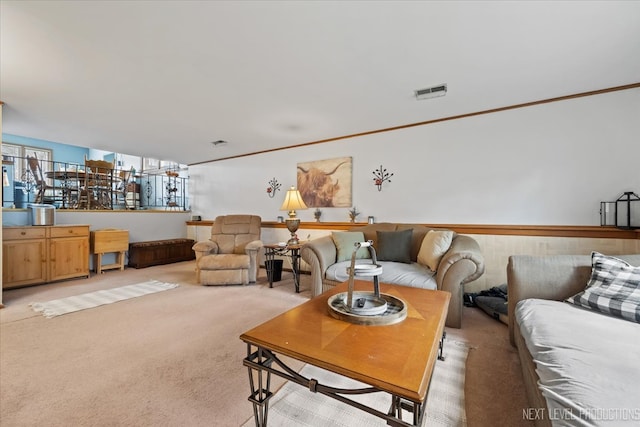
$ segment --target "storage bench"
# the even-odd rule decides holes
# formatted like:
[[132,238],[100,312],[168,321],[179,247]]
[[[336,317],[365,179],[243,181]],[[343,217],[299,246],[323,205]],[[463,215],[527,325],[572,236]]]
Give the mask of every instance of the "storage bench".
[[138,268],[143,268],[155,265],[159,265],[172,263],[191,260],[195,259],[195,253],[192,249],[195,240],[183,238],[171,239],[151,241],[135,242],[129,244],[129,267]]

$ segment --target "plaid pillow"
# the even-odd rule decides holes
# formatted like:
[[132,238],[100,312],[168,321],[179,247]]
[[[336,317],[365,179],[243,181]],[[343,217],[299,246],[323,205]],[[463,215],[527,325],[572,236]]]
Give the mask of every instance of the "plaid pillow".
[[635,267],[622,260],[596,252],[592,252],[592,270],[591,277],[584,291],[583,291],[565,300],[568,302],[583,307],[635,322],[640,323],[640,267]]

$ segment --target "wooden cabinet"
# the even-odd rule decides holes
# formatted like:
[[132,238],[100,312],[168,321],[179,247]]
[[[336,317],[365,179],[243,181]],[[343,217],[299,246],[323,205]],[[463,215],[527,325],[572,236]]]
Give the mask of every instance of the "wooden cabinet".
[[62,225],[60,226],[41,226],[3,227],[3,289],[25,286],[78,277],[89,277],[89,225]]
[[43,283],[47,281],[47,254],[46,227],[8,227],[3,229],[3,288],[8,288],[24,286],[32,284]]
[[53,281],[85,276],[89,278],[89,226],[54,226],[50,228],[49,249],[49,276],[48,281]]

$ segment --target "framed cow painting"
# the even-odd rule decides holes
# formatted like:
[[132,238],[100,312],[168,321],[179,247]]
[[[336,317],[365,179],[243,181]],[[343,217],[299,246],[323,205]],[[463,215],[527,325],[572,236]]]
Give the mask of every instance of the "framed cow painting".
[[297,186],[305,203],[309,207],[348,207],[352,206],[352,157],[338,158],[300,163],[297,166]]

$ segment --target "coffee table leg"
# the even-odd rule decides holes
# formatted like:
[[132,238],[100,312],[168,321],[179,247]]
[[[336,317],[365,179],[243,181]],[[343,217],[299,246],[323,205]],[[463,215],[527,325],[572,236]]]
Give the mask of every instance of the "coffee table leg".
[[[411,402],[403,399],[397,396],[392,396],[392,403],[388,414],[398,418],[402,423],[402,410],[405,410],[413,414],[413,425],[417,426],[421,424],[426,410],[426,402],[424,403]],[[446,360],[443,354],[444,344],[446,336],[446,331],[443,331],[443,334],[439,342],[438,354],[437,358],[442,361]],[[388,422],[389,425],[405,425],[403,424],[395,424],[392,422]]]
[[[252,402],[256,427],[267,427],[268,411],[269,399],[274,395],[270,390],[271,372],[249,366],[248,370],[251,394],[247,399]],[[247,344],[247,358],[260,365],[269,366],[270,362],[259,347],[256,352],[251,353],[251,345]]]
[[[398,420],[387,420],[387,424],[391,426],[404,426],[411,425],[416,426],[421,425],[425,413],[426,403],[422,403],[412,402],[395,395],[392,395],[392,402],[388,414],[396,418]],[[409,414],[413,414],[411,424],[402,420],[402,411],[406,410]]]
[[441,339],[439,343],[438,358],[440,360],[444,361],[445,359],[445,357],[443,355],[444,342],[446,337],[446,331],[444,331]]

